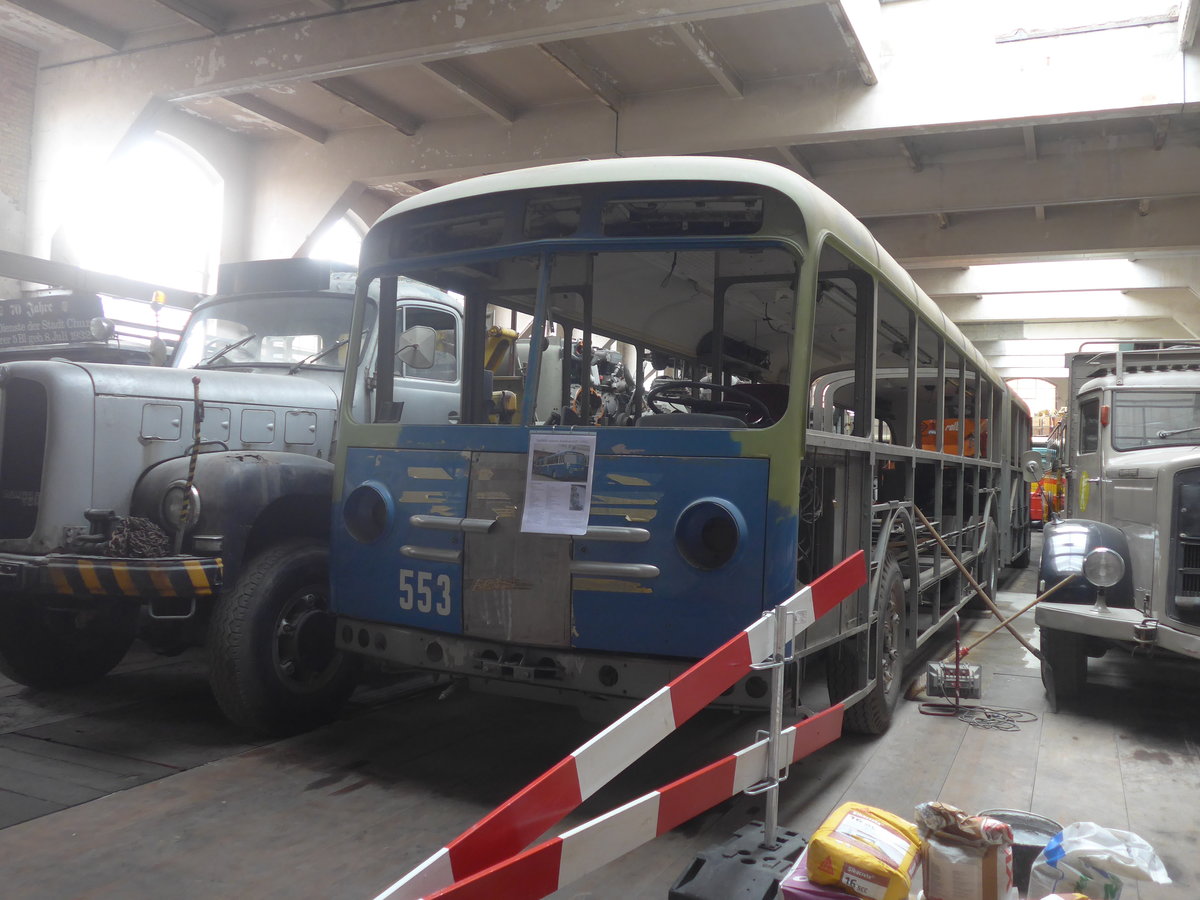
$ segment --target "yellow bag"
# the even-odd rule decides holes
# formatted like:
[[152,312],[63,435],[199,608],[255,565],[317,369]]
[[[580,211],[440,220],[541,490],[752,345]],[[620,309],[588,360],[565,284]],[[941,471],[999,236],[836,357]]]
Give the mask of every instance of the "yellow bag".
[[920,842],[915,825],[888,812],[859,803],[846,803],[829,816],[812,836],[807,848],[809,879],[815,883],[836,886],[863,900],[903,900],[908,897],[912,880],[919,862]]

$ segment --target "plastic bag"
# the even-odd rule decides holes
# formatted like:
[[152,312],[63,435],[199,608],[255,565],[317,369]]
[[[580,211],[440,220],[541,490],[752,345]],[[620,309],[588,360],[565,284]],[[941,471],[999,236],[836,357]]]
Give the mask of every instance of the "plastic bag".
[[1031,870],[1028,897],[1041,898],[1055,893],[1068,894],[1076,892],[1097,900],[1118,900],[1125,880],[1148,880],[1161,884],[1171,883],[1165,868],[1148,842],[1129,832],[1105,828],[1090,822],[1070,824],[1053,838],[1035,860]]

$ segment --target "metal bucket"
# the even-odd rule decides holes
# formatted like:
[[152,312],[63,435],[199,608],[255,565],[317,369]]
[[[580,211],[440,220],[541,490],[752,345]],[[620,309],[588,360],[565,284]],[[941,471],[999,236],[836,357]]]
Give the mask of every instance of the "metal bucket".
[[1026,811],[1007,809],[990,809],[979,812],[979,815],[996,819],[1009,825],[1013,833],[1013,866],[1014,882],[1023,896],[1028,889],[1031,868],[1038,855],[1050,840],[1062,830],[1063,826],[1051,819]]

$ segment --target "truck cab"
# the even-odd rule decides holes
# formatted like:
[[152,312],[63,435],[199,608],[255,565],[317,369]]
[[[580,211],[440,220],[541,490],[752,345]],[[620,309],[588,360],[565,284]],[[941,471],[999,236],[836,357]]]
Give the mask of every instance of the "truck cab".
[[1044,591],[1071,575],[1073,579],[1036,610],[1043,651],[1059,699],[1079,693],[1086,683],[1087,661],[1117,647],[1152,658],[1151,650],[1200,659],[1200,344],[1097,353],[1084,352],[1068,356],[1071,388],[1067,448],[1065,519],[1046,524],[1038,591]]
[[[279,735],[314,726],[334,714],[355,684],[355,664],[336,651],[326,585],[335,434],[342,383],[349,378],[361,387],[354,402],[370,403],[378,388],[375,327],[353,328],[355,267],[306,259],[252,261],[222,266],[217,294],[196,304],[169,367],[154,367],[57,358],[0,361],[0,672],[32,687],[68,687],[100,678],[119,662],[136,636],[166,655],[205,644],[213,692],[229,719],[254,731]],[[405,280],[396,299],[396,333],[440,349],[417,363],[387,367],[397,421],[453,422],[457,417],[461,304],[444,292]],[[356,371],[345,371],[349,344],[363,346]]]

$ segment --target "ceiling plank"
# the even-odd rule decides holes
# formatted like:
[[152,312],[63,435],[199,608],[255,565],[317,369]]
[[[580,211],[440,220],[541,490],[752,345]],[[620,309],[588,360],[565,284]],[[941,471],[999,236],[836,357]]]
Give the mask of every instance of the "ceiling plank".
[[126,42],[128,35],[122,32],[104,25],[85,15],[51,0],[10,0],[13,4],[65,28],[119,51]]
[[226,29],[227,19],[225,15],[210,5],[199,0],[156,0],[159,4],[200,25],[214,34],[221,34]]
[[685,48],[698,59],[730,98],[740,99],[744,96],[741,79],[703,32],[699,26],[692,22],[679,22],[671,25],[670,30]]
[[612,77],[585,60],[565,41],[556,41],[537,45],[539,49],[567,71],[577,82],[608,107],[615,112],[619,111],[622,99],[621,95],[616,89]]
[[327,79],[318,79],[314,83],[330,93],[366,112],[406,135],[411,136],[415,135],[421,125],[421,121],[391,101],[377,94],[350,77],[341,76]]
[[503,124],[512,124],[517,118],[516,110],[489,88],[469,76],[456,65],[445,60],[439,60],[422,63],[422,68],[435,78],[481,110]]
[[233,94],[225,97],[225,99],[261,117],[274,122],[293,132],[321,144],[325,143],[329,137],[329,131],[316,124],[252,94]]

